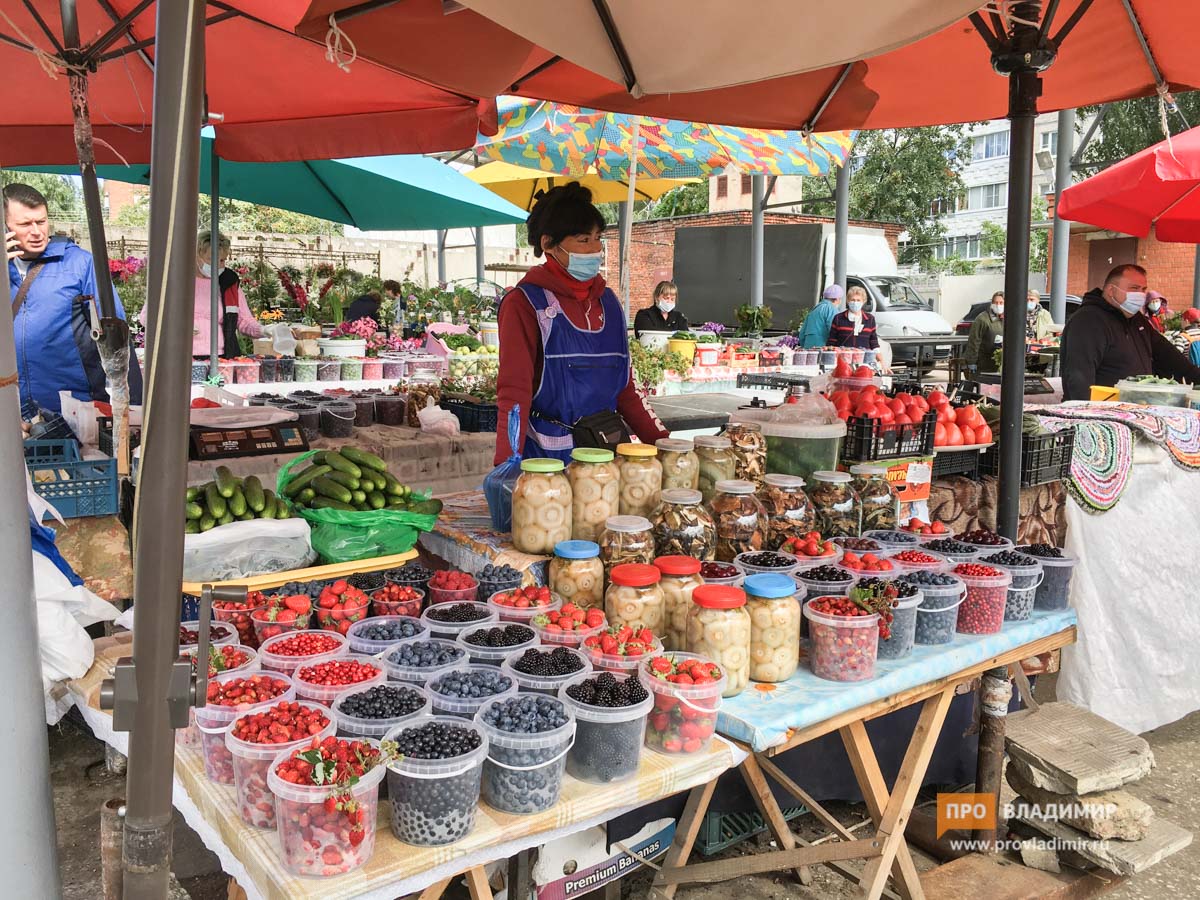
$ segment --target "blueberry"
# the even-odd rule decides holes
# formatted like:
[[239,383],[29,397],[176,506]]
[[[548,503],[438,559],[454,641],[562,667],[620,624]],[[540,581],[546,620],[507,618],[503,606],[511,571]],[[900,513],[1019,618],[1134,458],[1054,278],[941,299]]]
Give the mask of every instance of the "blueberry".
[[[392,830],[398,839],[420,847],[453,843],[469,833],[474,824],[480,789],[482,767],[475,765],[465,771],[455,770],[455,774],[437,778],[410,777],[390,768],[387,777],[392,809]],[[401,729],[395,736],[398,751],[403,757],[421,760],[450,760],[478,749],[483,740],[475,728],[431,721],[425,725]]]
[[411,688],[395,684],[374,685],[364,691],[350,695],[341,701],[340,709],[342,713],[351,718],[373,720],[398,718],[412,714],[422,709],[425,704],[425,698]]
[[848,572],[829,564],[826,564],[800,572],[798,576],[805,580],[823,583],[839,583],[851,581],[852,577]]
[[484,670],[460,670],[450,671],[429,682],[428,688],[438,694],[460,700],[466,699],[471,700],[486,698],[509,690],[512,684],[512,680],[498,671]]
[[892,544],[916,544],[920,538],[916,534],[900,531],[877,531],[872,534],[873,538]]
[[924,545],[927,549],[935,552],[953,554],[970,554],[978,550],[978,547],[953,538],[944,538],[928,542]]
[[389,654],[388,659],[396,665],[411,668],[438,668],[457,661],[465,656],[465,651],[461,648],[443,641],[428,640],[409,642],[400,644]]
[[376,642],[395,642],[420,635],[424,630],[420,623],[410,618],[404,618],[387,621],[375,621],[371,619],[364,620],[363,625],[354,631],[354,636],[360,640]]
[[[497,810],[525,815],[550,808],[558,799],[565,765],[564,740],[542,747],[523,748],[503,747],[493,742],[489,748],[489,757],[483,767],[482,798]],[[488,706],[482,716],[483,721],[495,728],[508,733],[533,735],[560,729],[570,721],[561,702],[549,697],[521,695]]]

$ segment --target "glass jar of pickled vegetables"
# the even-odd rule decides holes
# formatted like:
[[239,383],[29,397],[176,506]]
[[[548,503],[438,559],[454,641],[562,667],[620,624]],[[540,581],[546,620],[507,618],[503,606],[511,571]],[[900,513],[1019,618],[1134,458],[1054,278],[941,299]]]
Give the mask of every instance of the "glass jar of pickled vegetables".
[[662,466],[657,457],[657,447],[645,444],[625,443],[617,446],[619,477],[619,514],[646,517],[652,516],[659,504],[662,484]]
[[740,480],[722,480],[715,485],[716,493],[710,505],[717,531],[716,560],[731,563],[739,554],[762,549],[764,537],[765,515],[763,508],[755,496],[753,483]]
[[604,568],[600,558],[600,548],[595,542],[583,540],[569,540],[558,543],[554,549],[554,556],[548,565],[548,579],[550,590],[563,598],[564,603],[571,603],[581,608],[603,608],[604,590]]
[[606,576],[610,577],[614,567],[628,563],[651,564],[655,556],[655,544],[652,527],[648,519],[641,516],[614,516],[607,520],[599,540],[600,556]]
[[861,528],[861,504],[851,484],[852,477],[849,473],[837,471],[818,471],[813,473],[809,494],[815,514],[816,528],[824,538],[859,535]]
[[723,434],[730,440],[732,453],[735,461],[735,479],[751,481],[757,487],[761,486],[766,473],[767,443],[760,424],[752,422],[735,422],[728,423]]
[[798,476],[775,474],[767,474],[757,494],[766,514],[764,547],[769,550],[779,550],[787,540],[804,536],[815,529],[815,516],[808,497],[804,490],[805,480]]
[[649,628],[656,636],[661,634],[664,620],[664,597],[660,586],[661,576],[659,569],[652,565],[635,563],[619,565],[613,569],[610,576],[610,583],[605,594],[605,612],[609,625],[619,627],[626,625]]
[[899,501],[895,491],[887,479],[887,470],[884,466],[869,464],[858,464],[850,467],[851,484],[859,498],[861,506],[861,531],[878,530],[891,530],[897,527]]
[[711,515],[703,505],[701,493],[697,490],[669,489],[662,492],[662,503],[653,521],[653,530],[656,554],[660,556],[682,555],[705,561],[715,560],[716,542],[716,527]]
[[755,682],[776,683],[788,679],[798,667],[802,615],[800,599],[805,595],[805,588],[799,585],[790,577],[778,574],[759,574],[748,577],[743,584],[751,626],[749,677]]
[[570,485],[564,473],[564,465],[561,460],[548,458],[532,458],[521,461],[521,473],[513,489],[512,502],[512,530],[514,547],[519,551],[537,555],[550,555],[557,543],[570,539],[572,494]]
[[572,488],[572,538],[577,540],[596,541],[603,530],[605,521],[619,513],[619,475],[613,452],[609,450],[596,448],[577,448],[572,451],[572,461],[567,470],[567,476]]
[[697,488],[699,476],[699,462],[692,441],[665,438],[657,441],[655,445],[659,453],[658,457],[662,465],[662,489],[688,489],[693,490]]
[[699,461],[698,488],[701,492],[705,503],[711,503],[716,491],[717,481],[731,480],[735,479],[736,462],[732,453],[729,439],[722,436],[698,436],[694,440],[695,451]]
[[732,697],[743,691],[749,682],[751,619],[746,607],[746,595],[742,589],[730,586],[704,584],[694,590],[687,623],[687,652],[697,654],[716,663],[724,670],[727,680],[722,697]]
[[661,556],[655,560],[654,564],[662,574],[660,585],[664,599],[664,624],[661,637],[665,650],[686,651],[687,619],[692,603],[693,591],[704,583],[700,576],[701,561],[687,556]]
[[415,428],[420,428],[419,412],[430,406],[437,406],[441,399],[441,378],[435,374],[427,372],[417,372],[407,382],[407,426]]

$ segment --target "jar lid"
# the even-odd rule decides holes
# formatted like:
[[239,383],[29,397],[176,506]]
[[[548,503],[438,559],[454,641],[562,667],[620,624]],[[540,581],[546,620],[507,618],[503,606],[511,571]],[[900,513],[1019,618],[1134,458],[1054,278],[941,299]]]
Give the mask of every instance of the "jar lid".
[[796,583],[793,579],[782,574],[764,573],[750,576],[745,579],[743,587],[747,594],[766,599],[778,599],[793,596],[798,590]]
[[703,495],[699,490],[680,488],[674,488],[662,491],[661,496],[661,500],[665,503],[684,505],[693,505],[700,504],[703,499]]
[[849,472],[853,475],[886,476],[887,472],[886,467],[873,464],[856,464],[849,467]]
[[599,556],[600,548],[595,542],[583,540],[568,540],[557,543],[554,548],[555,555],[560,558],[572,560],[590,559]]
[[787,490],[796,490],[805,487],[805,481],[802,477],[798,476],[782,474],[766,474],[763,482],[769,486]]
[[654,457],[658,454],[655,446],[641,443],[623,443],[618,445],[616,451],[619,455],[632,458],[641,458]]
[[732,444],[728,438],[720,436],[698,436],[693,439],[694,446],[715,449],[728,449]]
[[685,453],[693,451],[694,445],[692,441],[678,439],[664,438],[656,441],[655,446],[660,450],[667,452]]
[[624,515],[609,517],[605,523],[605,528],[610,531],[621,533],[631,533],[651,530],[652,526],[648,519],[640,516]]
[[755,485],[751,482],[743,480],[720,480],[715,483],[715,488],[717,492],[737,495],[752,494],[755,492]]
[[815,480],[829,483],[847,483],[851,481],[851,476],[848,472],[832,471],[824,470],[826,471],[816,471],[812,473]]
[[728,585],[705,584],[695,588],[693,592],[693,602],[700,607],[712,609],[733,609],[743,606],[746,602],[746,593],[739,588]]
[[573,460],[586,463],[592,463],[596,464],[613,462],[614,457],[614,453],[610,450],[599,448],[575,448],[571,454]]
[[545,473],[550,473],[561,472],[564,468],[564,464],[561,460],[552,458],[533,458],[522,460],[520,467],[523,472]]
[[662,556],[655,559],[654,564],[664,575],[678,576],[695,575],[699,573],[702,565],[700,560],[690,557],[678,556]]
[[646,587],[658,583],[661,579],[661,571],[653,565],[638,563],[626,563],[613,568],[610,574],[611,583],[619,586],[640,587]]

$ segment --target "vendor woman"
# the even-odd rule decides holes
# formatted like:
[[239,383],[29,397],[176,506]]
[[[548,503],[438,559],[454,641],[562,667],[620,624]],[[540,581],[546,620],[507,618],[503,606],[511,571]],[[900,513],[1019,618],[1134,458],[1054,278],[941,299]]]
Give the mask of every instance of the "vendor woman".
[[499,307],[500,365],[497,387],[499,411],[495,460],[497,465],[512,454],[507,435],[508,414],[514,405],[520,406],[523,446],[517,449],[524,458],[552,457],[568,461],[575,445],[571,429],[583,418],[615,410],[631,432],[647,444],[667,436],[667,431],[636,390],[632,376],[625,317],[620,303],[599,272],[603,260],[602,237],[605,221],[591,201],[591,191],[574,181],[540,195],[527,221],[529,240],[535,257],[545,256],[545,263],[530,269],[515,288],[505,295]]

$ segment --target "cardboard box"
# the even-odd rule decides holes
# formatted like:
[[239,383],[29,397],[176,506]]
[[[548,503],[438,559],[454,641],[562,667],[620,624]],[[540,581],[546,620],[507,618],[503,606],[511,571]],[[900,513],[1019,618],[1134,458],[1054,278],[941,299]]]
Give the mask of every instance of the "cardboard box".
[[[933,456],[921,456],[892,460],[882,460],[871,464],[882,466],[887,469],[887,479],[896,492],[900,503],[910,503],[929,499],[931,487]],[[848,472],[850,466],[841,463],[838,468]]]
[[575,900],[642,867],[644,861],[664,854],[672,844],[676,823],[668,819],[648,823],[640,831],[620,843],[629,850],[628,854],[616,846],[609,846],[603,825],[543,845],[533,869],[537,900]]

